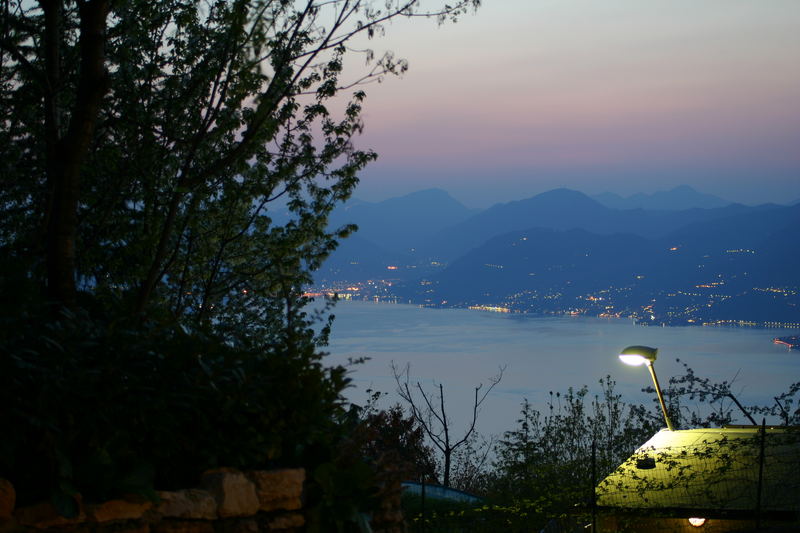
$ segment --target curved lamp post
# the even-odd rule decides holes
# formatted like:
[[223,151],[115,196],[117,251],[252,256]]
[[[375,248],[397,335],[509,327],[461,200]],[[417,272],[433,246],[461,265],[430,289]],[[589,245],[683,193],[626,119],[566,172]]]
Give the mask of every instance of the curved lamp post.
[[658,398],[668,430],[673,431],[673,426],[669,418],[661,390],[653,367],[653,363],[656,359],[658,349],[650,347],[649,346],[630,346],[624,349],[619,355],[620,360],[626,364],[634,366],[646,365],[650,373],[654,383]]

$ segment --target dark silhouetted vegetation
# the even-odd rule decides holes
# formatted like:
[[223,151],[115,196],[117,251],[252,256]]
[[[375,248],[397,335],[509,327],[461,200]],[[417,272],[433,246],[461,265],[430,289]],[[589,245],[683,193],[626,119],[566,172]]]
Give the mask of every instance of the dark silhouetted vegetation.
[[280,0],[189,2],[69,0],[42,2],[10,1],[0,5],[0,257],[0,405],[0,474],[17,486],[20,505],[49,496],[66,516],[76,511],[76,495],[91,501],[133,492],[152,496],[154,487],[191,486],[203,470],[220,465],[247,468],[302,464],[309,471],[312,526],[329,531],[354,527],[356,512],[370,509],[376,473],[363,454],[344,453],[357,423],[343,407],[341,393],[348,382],[342,367],[326,368],[323,358],[331,316],[309,308],[301,288],[353,226],[327,227],[331,209],[351,196],[361,170],[377,155],[354,147],[353,138],[361,132],[362,82],[405,70],[404,61],[366,50],[367,71],[344,79],[343,66],[350,39],[382,34],[382,24],[396,17],[426,16],[448,21],[480,3],[473,0],[420,8],[417,0],[288,2]]
[[[551,393],[543,412],[536,410],[526,399],[522,404],[517,426],[503,434],[494,447],[494,461],[484,466],[475,478],[481,482],[452,486],[484,497],[483,504],[471,504],[426,500],[424,517],[418,496],[407,496],[403,502],[412,531],[441,532],[538,531],[553,519],[587,523],[591,521],[591,507],[595,486],[605,477],[629,459],[633,452],[663,427],[663,417],[657,405],[647,406],[627,403],[614,389],[615,382],[608,377],[599,382],[599,393],[591,397],[587,386],[562,392]],[[742,415],[730,397],[731,382],[716,383],[697,375],[686,365],[684,375],[673,377],[665,391],[670,415],[676,428],[715,427],[741,419]],[[779,417],[788,425],[800,424],[800,410],[796,405],[798,389],[796,385],[778,397],[784,410],[776,406],[746,406],[748,412]],[[693,453],[712,454],[713,450],[703,449]],[[690,480],[691,471],[682,477]]]

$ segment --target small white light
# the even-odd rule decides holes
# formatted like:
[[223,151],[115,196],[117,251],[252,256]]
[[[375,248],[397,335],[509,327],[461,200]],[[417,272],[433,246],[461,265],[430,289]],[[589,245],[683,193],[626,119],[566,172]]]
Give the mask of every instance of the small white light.
[[646,363],[647,359],[641,355],[635,354],[620,354],[619,357],[622,362],[629,365],[634,366],[639,366]]
[[690,525],[694,527],[700,527],[704,525],[706,521],[706,518],[693,517],[688,519]]

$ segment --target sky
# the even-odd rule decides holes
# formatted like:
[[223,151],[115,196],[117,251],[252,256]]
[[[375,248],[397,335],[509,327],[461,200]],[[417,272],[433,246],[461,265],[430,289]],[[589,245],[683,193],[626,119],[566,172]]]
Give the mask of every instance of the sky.
[[[379,159],[365,171],[355,196],[372,202],[430,187],[443,188],[469,207],[486,207],[497,202],[525,198],[561,186],[593,194],[609,191],[624,195],[653,192],[687,184],[700,191],[747,204],[770,202],[785,203],[800,199],[800,0],[485,0],[478,12],[441,27],[427,20],[400,21],[387,26],[387,37],[367,43],[377,52],[390,49],[410,62],[407,74],[365,86],[364,132],[356,145],[377,151]],[[364,64],[360,63],[346,65],[355,72]]]

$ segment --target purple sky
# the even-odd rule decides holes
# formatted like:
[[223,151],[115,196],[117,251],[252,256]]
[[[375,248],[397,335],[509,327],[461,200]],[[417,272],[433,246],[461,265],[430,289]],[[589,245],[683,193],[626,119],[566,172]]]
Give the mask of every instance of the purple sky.
[[365,132],[357,144],[377,150],[381,158],[364,173],[356,197],[377,200],[429,187],[442,187],[467,205],[479,207],[533,195],[555,187],[569,187],[592,194],[607,191],[628,194],[661,190],[682,184],[735,201],[747,203],[800,200],[800,0],[677,0],[648,2],[640,0],[486,0],[478,13],[439,28],[431,21],[401,22],[387,27],[387,37],[367,44],[378,52],[387,48],[408,59],[411,67],[404,77],[366,86]]

